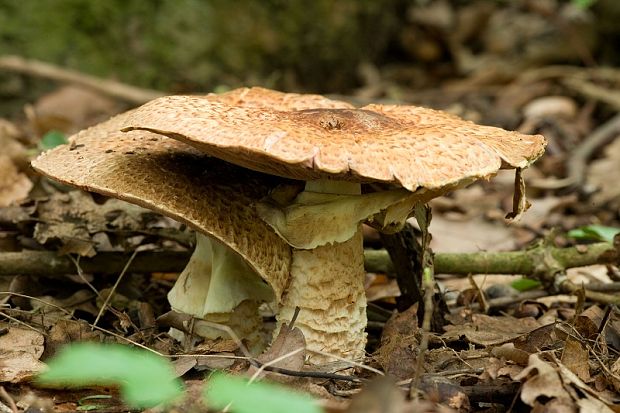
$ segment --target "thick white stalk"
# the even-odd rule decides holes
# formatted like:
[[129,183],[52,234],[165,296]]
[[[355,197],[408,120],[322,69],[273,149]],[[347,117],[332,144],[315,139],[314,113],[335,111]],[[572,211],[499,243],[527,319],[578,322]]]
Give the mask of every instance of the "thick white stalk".
[[[363,263],[363,239],[360,224],[354,236],[345,242],[330,244],[307,250],[293,249],[290,284],[284,296],[278,318],[278,324],[289,322],[297,306],[301,309],[294,325],[303,330],[309,350],[317,350],[349,359],[363,359],[366,340],[365,328],[367,323],[366,314],[366,301],[364,285],[365,274]],[[323,181],[319,183],[310,183],[306,186],[307,190],[344,194],[360,193],[360,184]],[[309,352],[311,363],[318,364],[334,360],[327,357]]]

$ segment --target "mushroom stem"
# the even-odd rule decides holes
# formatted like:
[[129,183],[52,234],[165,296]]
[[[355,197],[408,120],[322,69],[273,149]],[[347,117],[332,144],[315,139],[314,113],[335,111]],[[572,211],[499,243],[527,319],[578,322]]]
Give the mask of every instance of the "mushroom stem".
[[[295,325],[303,331],[306,341],[308,350],[315,350],[351,359],[363,359],[366,340],[365,328],[367,323],[366,314],[366,301],[364,285],[365,274],[364,269],[363,240],[360,223],[354,236],[345,242],[329,244],[306,250],[293,249],[289,289],[284,296],[278,318],[278,325],[289,322],[298,306],[300,310]],[[306,190],[325,193],[360,194],[360,185],[333,181],[307,182]],[[332,360],[328,357],[316,354],[310,354],[310,362],[317,365]]]
[[[233,329],[239,336],[248,338],[248,334],[258,330],[261,323],[258,313],[258,303],[273,300],[273,293],[270,287],[232,250],[223,244],[203,234],[196,233],[196,247],[188,263],[168,295],[168,299],[172,308],[176,311],[214,322],[227,325]],[[224,331],[213,329],[197,332],[200,336],[209,338],[228,337]]]

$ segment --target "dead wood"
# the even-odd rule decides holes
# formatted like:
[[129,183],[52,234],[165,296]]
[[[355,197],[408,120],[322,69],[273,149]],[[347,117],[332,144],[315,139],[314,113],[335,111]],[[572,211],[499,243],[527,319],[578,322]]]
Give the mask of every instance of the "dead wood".
[[[435,253],[435,273],[463,275],[472,274],[510,274],[533,275],[550,270],[559,271],[570,268],[598,264],[614,263],[617,259],[614,248],[610,243],[603,242],[582,246],[561,248],[557,247],[538,246],[521,251],[461,253]],[[23,251],[19,252],[0,252],[0,276],[23,274],[53,277],[65,274],[75,273],[76,269],[74,262],[67,256],[60,256],[54,251]],[[191,252],[159,251],[146,251],[137,254],[127,271],[131,273],[174,272],[183,271]],[[92,258],[83,258],[78,262],[84,273],[116,274],[121,273],[132,253],[110,252],[100,252]],[[365,252],[365,266],[367,271],[372,272],[394,273],[394,266],[386,250],[367,250]],[[544,258],[552,258],[552,263]]]
[[122,100],[136,104],[141,104],[164,95],[163,92],[141,88],[125,84],[115,81],[96,77],[80,73],[76,71],[63,68],[40,61],[23,59],[21,56],[0,56],[0,70],[5,70],[53,80],[61,82],[71,83],[87,87],[103,94]]

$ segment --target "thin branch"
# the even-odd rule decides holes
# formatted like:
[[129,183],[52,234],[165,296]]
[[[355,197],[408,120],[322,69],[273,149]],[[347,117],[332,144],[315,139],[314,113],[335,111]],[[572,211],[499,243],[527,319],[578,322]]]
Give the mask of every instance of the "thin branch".
[[[597,128],[589,135],[572,151],[566,163],[567,175],[565,178],[545,178],[534,180],[528,183],[530,186],[543,189],[557,189],[569,187],[579,187],[583,185],[586,177],[587,161],[593,156],[597,149],[605,145],[617,136],[620,131],[620,114],[613,117]],[[620,94],[618,96],[620,100]]]
[[105,311],[112,297],[115,293],[117,288],[132,262],[135,258],[139,250],[135,250],[127,262],[110,291],[105,299],[97,316],[93,323],[93,327],[97,325],[98,321]]
[[60,67],[47,63],[35,60],[28,60],[18,56],[0,56],[0,70],[10,71],[25,74],[32,76],[50,79],[56,81],[76,84],[89,88],[106,95],[129,102],[137,104],[141,104],[164,95],[163,92],[136,87],[112,80],[104,79]]
[[19,410],[13,398],[9,394],[4,387],[5,386],[0,386],[0,397],[6,401],[8,403],[10,408],[13,413],[17,413],[20,411]]

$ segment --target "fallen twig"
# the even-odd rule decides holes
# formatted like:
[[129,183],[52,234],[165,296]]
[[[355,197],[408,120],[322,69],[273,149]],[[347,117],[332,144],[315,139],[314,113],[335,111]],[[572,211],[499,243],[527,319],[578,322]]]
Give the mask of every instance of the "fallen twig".
[[[56,277],[66,274],[73,274],[77,272],[74,262],[67,256],[60,256],[54,251],[26,251],[17,252],[0,252],[0,276],[15,275],[19,274],[52,277]],[[127,271],[131,273],[177,272],[184,268],[190,256],[190,252],[180,252],[165,251],[161,252],[144,252],[135,257]],[[91,258],[82,257],[79,262],[82,273],[119,274],[122,270],[130,257],[131,253],[112,252],[100,252],[95,256]]]
[[14,400],[4,387],[5,386],[0,386],[0,397],[5,400],[8,404],[10,408],[13,413],[17,413],[20,411],[19,410]]
[[[436,253],[434,264],[436,273],[465,275],[470,274],[512,274],[533,275],[550,270],[548,257],[553,260],[554,270],[559,270],[596,264],[614,263],[617,258],[614,254],[615,250],[611,243],[602,242],[583,246],[560,248],[541,245],[521,251],[460,253]],[[367,270],[371,272],[391,272],[392,269],[388,254],[385,250],[365,250],[365,265]]]
[[595,130],[578,145],[572,152],[569,158],[566,162],[567,177],[559,179],[555,178],[546,178],[534,180],[527,182],[530,186],[543,189],[557,189],[569,187],[579,187],[583,185],[585,178],[587,163],[597,149],[604,145],[617,136],[620,131],[620,114],[613,117]]
[[[545,266],[545,257],[553,258],[554,270],[559,270],[596,264],[615,263],[614,247],[610,243],[603,242],[593,244],[562,248],[541,245],[521,251],[460,253],[435,253],[435,273],[466,275],[471,274],[512,274],[533,275],[548,270]],[[76,273],[74,262],[67,256],[59,256],[54,251],[25,251],[17,252],[0,252],[0,277],[21,274],[52,277]],[[179,272],[183,270],[190,256],[190,251],[182,252],[164,251],[160,252],[143,251],[133,261],[127,271],[132,273]],[[81,257],[80,266],[84,273],[119,274],[132,254],[116,252],[100,252],[92,258]],[[393,272],[393,265],[386,250],[365,250],[365,266],[367,271],[389,273]]]
[[120,282],[126,273],[132,262],[135,258],[139,250],[135,250],[130,257],[120,273],[117,279],[112,288],[108,293],[93,323],[93,328],[96,326],[100,318],[106,310],[109,303],[116,291]]
[[617,110],[620,110],[620,91],[611,89],[609,87],[601,86],[591,81],[584,76],[572,76],[563,80],[563,83],[568,87],[580,93],[588,98],[604,102],[612,106]]
[[16,56],[0,56],[0,70],[6,70],[49,79],[61,82],[73,83],[93,89],[100,93],[129,102],[137,104],[141,104],[164,95],[164,92],[140,88],[115,81],[83,74],[76,71],[63,68],[47,63],[35,60],[29,60]]

